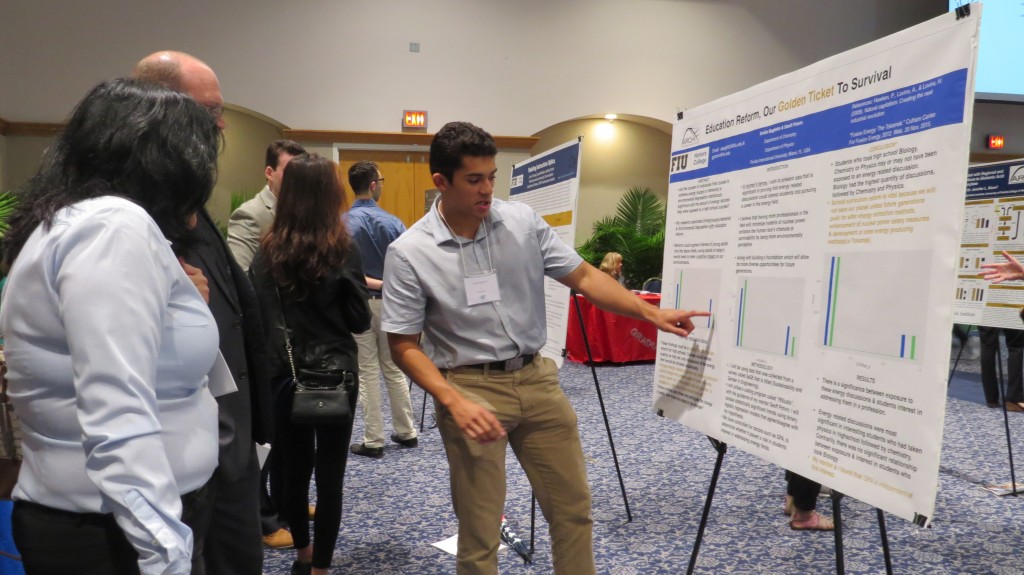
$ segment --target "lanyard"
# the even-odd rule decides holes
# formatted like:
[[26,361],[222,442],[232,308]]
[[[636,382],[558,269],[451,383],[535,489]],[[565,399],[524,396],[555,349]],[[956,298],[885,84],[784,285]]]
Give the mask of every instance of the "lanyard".
[[[485,227],[485,234],[483,241],[486,250],[488,266],[487,270],[473,274],[469,273],[464,254],[463,243],[460,238],[451,227],[446,220],[441,209],[441,201],[439,197],[437,204],[437,212],[447,229],[451,232],[459,247],[460,257],[462,263],[463,271],[465,277],[478,277],[493,274],[494,272],[489,245],[489,228],[487,223],[487,219],[482,220]],[[477,255],[477,262],[479,265],[479,258]]]

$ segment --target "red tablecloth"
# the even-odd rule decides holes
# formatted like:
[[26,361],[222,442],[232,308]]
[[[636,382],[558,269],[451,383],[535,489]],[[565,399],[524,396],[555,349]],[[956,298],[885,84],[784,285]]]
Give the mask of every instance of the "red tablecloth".
[[[641,361],[654,361],[656,354],[657,329],[649,323],[603,311],[595,306],[578,293],[575,297],[579,304],[594,361],[619,363]],[[570,311],[566,345],[568,358],[573,361],[583,363],[587,361],[587,353],[580,327],[575,303],[570,301]],[[660,305],[661,294],[638,294],[639,297],[655,305]]]

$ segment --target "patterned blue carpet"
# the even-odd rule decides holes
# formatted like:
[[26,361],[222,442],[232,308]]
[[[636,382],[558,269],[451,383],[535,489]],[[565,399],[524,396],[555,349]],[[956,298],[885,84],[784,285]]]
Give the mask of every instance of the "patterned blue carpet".
[[[568,362],[562,371],[562,385],[578,413],[594,498],[595,538],[598,572],[611,575],[673,575],[686,572],[716,454],[705,437],[681,425],[655,417],[649,410],[653,366],[601,367],[597,370],[634,520],[628,523],[590,368]],[[895,573],[903,575],[976,574],[1014,575],[1024,573],[1020,547],[1024,537],[1024,498],[996,497],[981,489],[983,484],[1008,482],[1010,477],[1002,412],[984,407],[977,378],[977,362],[966,358],[959,364],[948,404],[937,510],[932,528],[921,529],[899,518],[886,516]],[[456,523],[450,507],[446,462],[436,429],[426,429],[416,450],[389,445],[382,460],[351,457],[346,479],[343,520],[331,573],[358,575],[437,575],[454,573],[454,558],[430,545],[456,533]],[[833,539],[830,533],[791,532],[781,511],[785,487],[783,470],[735,449],[727,453],[695,573],[709,574],[811,574],[835,572]],[[843,500],[846,570],[849,574],[885,573],[875,510],[849,498]],[[528,541],[530,518],[530,489],[510,451],[507,514],[512,528]],[[498,564],[503,575],[552,573],[547,529],[538,510],[535,563],[527,566],[513,552],[503,553]],[[267,575],[287,574],[295,552],[290,550],[267,550],[264,570]],[[1024,435],[1024,414],[1010,413],[1010,424],[1015,446]],[[828,498],[821,498],[818,509],[832,513]],[[416,388],[413,398],[417,411],[423,394]],[[432,408],[428,401],[426,423],[432,423]]]

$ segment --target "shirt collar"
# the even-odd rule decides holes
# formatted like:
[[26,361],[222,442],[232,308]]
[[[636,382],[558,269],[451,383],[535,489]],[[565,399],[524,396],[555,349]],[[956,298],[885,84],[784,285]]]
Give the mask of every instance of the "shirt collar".
[[371,198],[359,198],[354,201],[352,208],[361,207],[374,207],[378,204]]
[[[442,219],[439,212],[438,207],[441,198],[438,196],[433,203],[430,211],[426,217],[428,230],[435,240],[436,244],[440,245],[447,241],[455,241],[453,234]],[[497,225],[504,220],[500,212],[500,206],[505,203],[502,200],[492,199],[491,209],[485,222],[489,225],[481,225],[478,230],[476,236],[473,241],[486,237],[488,228]]]

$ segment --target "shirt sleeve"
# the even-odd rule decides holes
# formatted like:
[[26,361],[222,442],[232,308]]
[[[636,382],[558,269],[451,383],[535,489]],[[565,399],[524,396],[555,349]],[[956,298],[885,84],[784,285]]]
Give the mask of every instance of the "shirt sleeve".
[[417,334],[423,331],[425,315],[426,297],[416,273],[403,253],[393,243],[388,249],[385,260],[384,271],[385,280],[383,287],[382,295],[381,330],[388,333],[407,334]]
[[193,533],[180,520],[182,509],[178,490],[160,435],[155,379],[164,315],[167,310],[176,263],[156,225],[145,214],[126,209],[114,209],[108,214],[81,220],[64,234],[54,254],[55,286],[72,362],[77,409],[88,476],[96,484],[105,503],[139,555],[139,564],[142,574],[189,574]]

